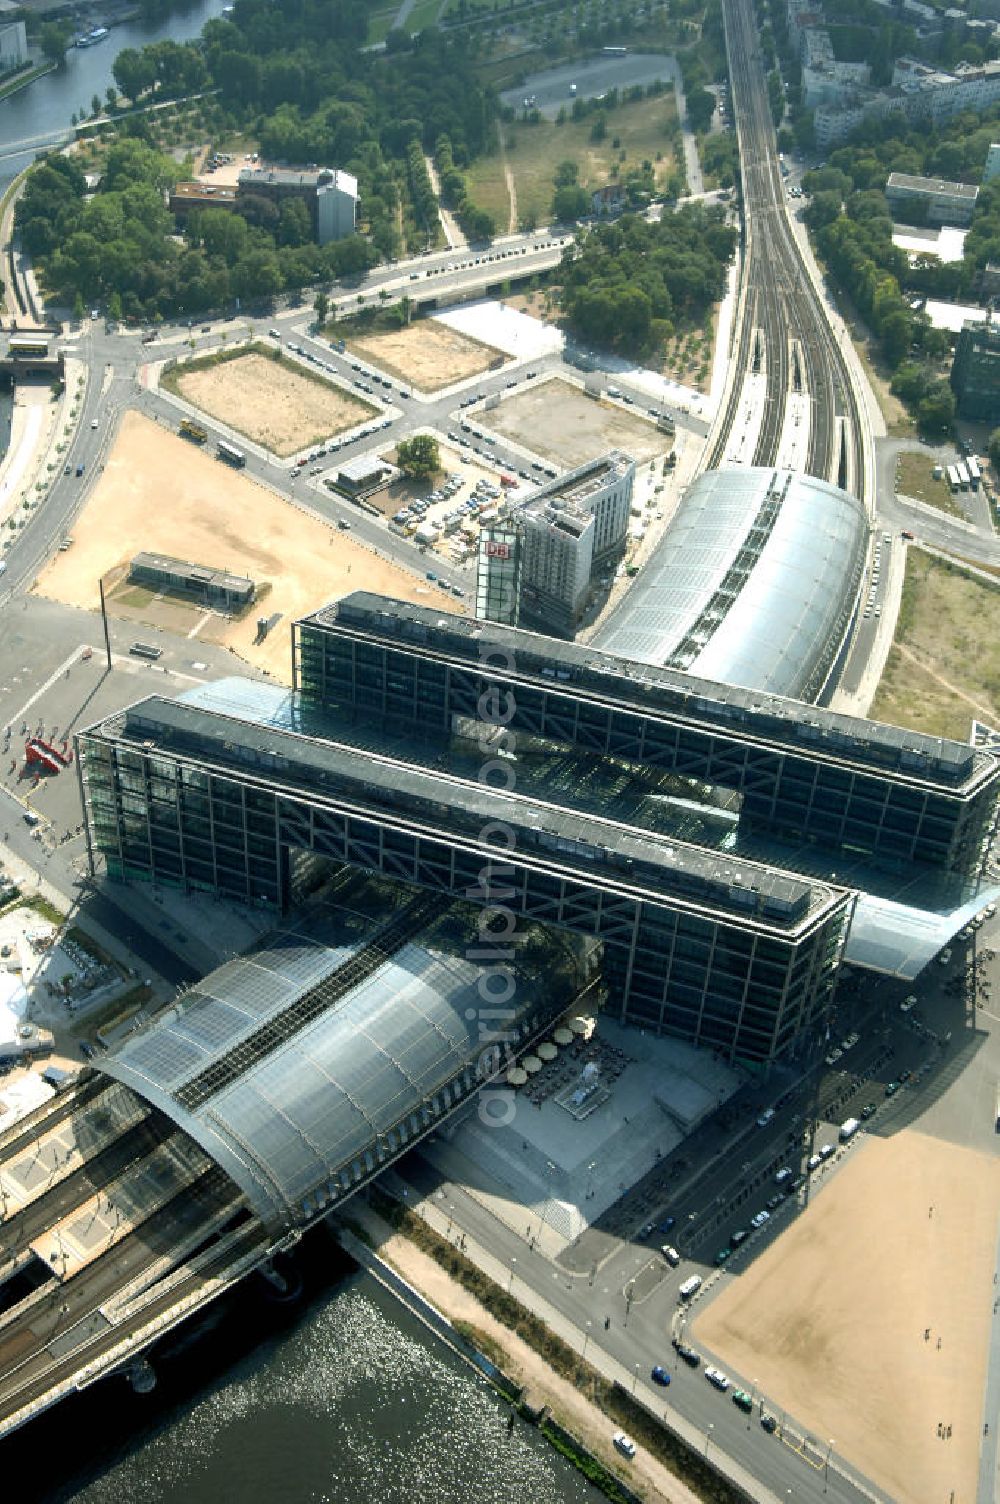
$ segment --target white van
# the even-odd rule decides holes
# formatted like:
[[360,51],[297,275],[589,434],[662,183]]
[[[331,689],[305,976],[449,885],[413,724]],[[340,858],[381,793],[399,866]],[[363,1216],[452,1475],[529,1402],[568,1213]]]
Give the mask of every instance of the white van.
[[839,1138],[842,1143],[846,1143],[853,1137],[860,1127],[860,1119],[853,1117],[846,1119],[841,1126],[839,1132]]
[[702,1278],[698,1275],[692,1275],[682,1283],[679,1289],[679,1294],[681,1298],[690,1298],[700,1287],[702,1283]]

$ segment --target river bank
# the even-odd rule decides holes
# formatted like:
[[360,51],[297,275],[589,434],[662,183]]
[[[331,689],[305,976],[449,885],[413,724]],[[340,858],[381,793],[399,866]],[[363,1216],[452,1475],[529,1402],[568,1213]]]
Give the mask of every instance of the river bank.
[[[620,1426],[637,1431],[642,1408],[630,1406],[627,1392],[618,1396],[620,1415],[610,1415],[596,1401],[595,1394],[604,1392],[591,1380],[586,1363],[568,1350],[577,1381],[561,1376],[537,1349],[498,1318],[435,1258],[407,1235],[409,1228],[397,1231],[390,1223],[396,1219],[379,1196],[377,1210],[359,1199],[354,1201],[344,1219],[383,1259],[530,1395],[533,1408],[544,1407],[616,1476],[628,1466],[631,1484],[662,1504],[702,1504],[708,1499],[734,1498],[714,1471],[702,1465],[702,1486],[696,1489],[641,1445],[634,1461],[625,1464],[611,1445],[612,1432]],[[401,1211],[404,1222],[416,1214]]]

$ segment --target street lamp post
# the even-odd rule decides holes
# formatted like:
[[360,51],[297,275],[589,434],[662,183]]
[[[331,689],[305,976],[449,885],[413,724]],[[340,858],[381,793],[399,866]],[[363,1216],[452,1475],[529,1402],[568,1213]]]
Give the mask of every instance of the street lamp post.
[[828,1483],[829,1465],[830,1457],[834,1443],[833,1439],[828,1439],[826,1455],[824,1463],[824,1493],[827,1493]]
[[634,1285],[634,1281],[630,1281],[626,1288],[625,1293],[626,1306],[623,1327],[627,1328],[628,1318],[632,1301]]
[[709,1446],[713,1430],[714,1430],[714,1423],[709,1422],[707,1427],[705,1451],[704,1455],[707,1461],[709,1450]]
[[582,1354],[584,1361],[586,1357],[587,1347],[591,1333],[592,1327],[592,1322],[589,1318],[586,1322],[586,1330],[584,1334],[584,1338]]
[[508,1286],[508,1295],[511,1295],[513,1280],[516,1270],[516,1257],[511,1257],[511,1268]]
[[753,1407],[756,1399],[757,1391],[757,1384],[755,1380],[752,1385],[751,1396],[751,1405],[747,1413],[747,1430],[750,1432],[753,1412]]
[[634,1365],[635,1371],[633,1381],[632,1394],[634,1399],[636,1392],[636,1388],[641,1364],[637,1363]]

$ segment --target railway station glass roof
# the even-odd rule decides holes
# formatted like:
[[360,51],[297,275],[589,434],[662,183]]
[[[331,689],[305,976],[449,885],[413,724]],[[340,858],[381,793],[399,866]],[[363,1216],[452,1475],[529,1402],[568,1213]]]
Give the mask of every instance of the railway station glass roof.
[[[458,903],[426,921],[411,940],[382,954],[344,990],[334,980],[359,952],[358,935],[346,937],[341,911],[311,913],[294,932],[283,932],[254,951],[219,968],[144,1031],[101,1062],[102,1069],[163,1110],[235,1180],[260,1218],[270,1227],[304,1224],[319,1206],[310,1199],[477,1061],[484,1046],[479,1032],[481,967],[464,953],[478,937],[474,909]],[[536,1015],[542,1028],[570,1003],[582,981],[580,941],[528,926],[518,952],[507,1032]],[[268,1035],[266,1023],[280,1026],[281,1015],[317,986],[329,989],[330,1001],[296,1029]],[[220,1066],[220,1087],[201,1100],[184,1092],[208,1063]]]
[[650,665],[677,667],[706,679],[794,698],[811,698],[818,692],[838,651],[862,576],[868,532],[863,506],[855,497],[817,478],[764,468],[737,468],[705,472],[693,483],[662,540],[593,644],[602,650]]

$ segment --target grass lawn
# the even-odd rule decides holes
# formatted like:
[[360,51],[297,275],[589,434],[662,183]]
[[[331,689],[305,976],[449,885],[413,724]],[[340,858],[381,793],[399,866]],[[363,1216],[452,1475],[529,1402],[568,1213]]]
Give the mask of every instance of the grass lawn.
[[871,718],[941,736],[967,740],[971,718],[994,722],[1000,714],[1000,640],[986,625],[996,619],[1000,598],[996,589],[970,577],[961,570],[911,547],[908,551],[905,582],[895,637],[884,674],[869,713]]
[[935,479],[932,474],[934,462],[919,453],[902,453],[897,456],[896,477],[896,491],[931,505],[951,515],[964,516],[961,507],[953,500],[949,485],[944,479]]
[[373,10],[370,14],[368,33],[368,44],[372,45],[385,40],[399,9],[399,4],[391,4],[386,7]]
[[411,34],[415,33],[436,23],[438,11],[440,7],[440,0],[418,0],[405,21],[404,29]]
[[[657,97],[638,101],[608,113],[608,132],[603,142],[590,141],[592,120],[567,121],[562,125],[544,121],[536,125],[516,124],[505,128],[507,160],[513,174],[519,219],[532,214],[542,223],[550,218],[556,166],[563,160],[576,161],[582,186],[592,190],[610,182],[612,165],[618,160],[623,174],[647,159],[654,163],[657,186],[661,188],[676,166],[666,127],[672,126],[677,114],[672,90]],[[499,152],[473,162],[466,175],[473,202],[494,215],[499,226],[506,226],[509,215],[509,197],[505,182],[502,157]],[[617,139],[621,145],[616,149],[612,143]]]

